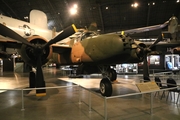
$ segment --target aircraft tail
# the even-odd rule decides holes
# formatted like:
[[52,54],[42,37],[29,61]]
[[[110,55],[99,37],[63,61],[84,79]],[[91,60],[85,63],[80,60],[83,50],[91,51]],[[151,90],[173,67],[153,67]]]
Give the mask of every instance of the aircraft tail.
[[46,29],[48,28],[47,23],[47,17],[45,13],[41,11],[37,10],[32,10],[30,13],[29,17],[30,19],[30,23],[40,27]]

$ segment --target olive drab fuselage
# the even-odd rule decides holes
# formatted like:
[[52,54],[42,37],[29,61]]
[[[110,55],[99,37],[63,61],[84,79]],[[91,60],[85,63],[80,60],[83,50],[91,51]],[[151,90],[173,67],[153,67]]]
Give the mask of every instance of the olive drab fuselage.
[[76,40],[74,40],[74,44],[71,46],[71,50],[61,54],[54,53],[53,58],[57,63],[61,65],[76,64],[86,63],[91,64],[91,63],[100,64],[110,64],[129,63],[134,61],[141,62],[143,58],[139,58],[137,55],[137,47],[133,40],[129,37],[125,35],[113,34],[106,34],[102,35],[95,35],[89,36],[84,38],[82,37]]

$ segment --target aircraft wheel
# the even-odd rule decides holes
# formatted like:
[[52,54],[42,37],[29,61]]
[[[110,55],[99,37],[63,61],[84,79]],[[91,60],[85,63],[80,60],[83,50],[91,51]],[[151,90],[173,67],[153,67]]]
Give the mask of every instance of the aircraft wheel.
[[102,96],[104,96],[108,97],[112,95],[112,85],[109,79],[107,78],[103,78],[100,83],[100,91]]
[[117,74],[115,70],[114,69],[110,69],[109,72],[109,77],[111,81],[115,81],[117,78]]
[[30,71],[29,76],[29,87],[31,88],[35,88],[35,81],[36,77],[35,79],[35,73],[32,71]]

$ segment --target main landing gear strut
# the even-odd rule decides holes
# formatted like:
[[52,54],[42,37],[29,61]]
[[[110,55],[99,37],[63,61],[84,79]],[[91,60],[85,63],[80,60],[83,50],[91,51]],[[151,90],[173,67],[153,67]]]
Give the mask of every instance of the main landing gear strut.
[[101,95],[108,97],[112,95],[112,83],[111,82],[115,81],[117,78],[117,74],[115,70],[110,68],[110,66],[99,66],[99,68],[101,72],[103,77],[101,81],[100,82],[100,89]]

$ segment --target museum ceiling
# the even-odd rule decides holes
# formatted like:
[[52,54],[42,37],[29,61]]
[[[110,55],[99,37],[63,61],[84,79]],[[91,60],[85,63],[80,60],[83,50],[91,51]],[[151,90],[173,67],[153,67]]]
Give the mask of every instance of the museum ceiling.
[[[92,21],[98,23],[98,28],[104,33],[116,31],[138,27],[142,27],[150,25],[160,24],[166,21],[173,15],[174,15],[180,18],[180,4],[179,0],[153,0],[155,1],[149,0],[0,0],[0,12],[5,15],[8,16],[26,21],[28,21],[27,17],[28,17],[30,10],[35,9],[42,10],[47,14],[48,20],[48,26],[51,30],[54,26],[59,31],[73,23],[75,23],[78,28],[83,27],[88,27]],[[69,10],[76,2],[77,6],[77,14],[73,15],[70,15]],[[132,5],[136,1],[139,5],[136,7],[132,7]]]

